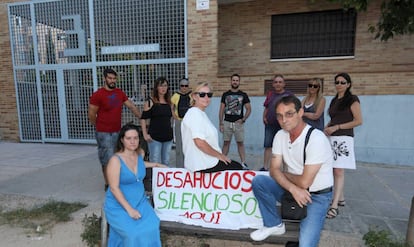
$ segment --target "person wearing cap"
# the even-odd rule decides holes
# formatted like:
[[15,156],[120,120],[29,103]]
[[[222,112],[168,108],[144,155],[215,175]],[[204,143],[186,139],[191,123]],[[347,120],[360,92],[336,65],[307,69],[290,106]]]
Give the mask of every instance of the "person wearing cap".
[[184,157],[182,148],[181,125],[182,120],[185,114],[190,107],[190,103],[191,99],[190,97],[191,93],[189,86],[189,81],[186,77],[179,80],[179,91],[173,94],[171,101],[173,105],[173,110],[174,108],[173,114],[175,121],[175,135],[176,149],[175,147],[176,153],[176,168],[184,168]]
[[[229,151],[231,141],[233,134],[234,134],[242,166],[247,170],[247,166],[245,160],[244,133],[244,124],[251,112],[250,100],[247,94],[239,89],[240,83],[240,77],[238,74],[234,74],[230,77],[231,81],[231,88],[222,94],[219,115],[219,124],[220,130],[223,134],[223,149],[222,147],[223,154],[227,155]],[[244,114],[244,108],[246,111]]]

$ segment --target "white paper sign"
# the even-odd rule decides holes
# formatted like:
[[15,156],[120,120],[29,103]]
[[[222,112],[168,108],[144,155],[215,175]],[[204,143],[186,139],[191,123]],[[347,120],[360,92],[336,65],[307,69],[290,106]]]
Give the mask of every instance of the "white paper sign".
[[196,10],[205,10],[209,9],[209,0],[197,0],[196,5]]
[[157,214],[162,221],[170,221],[212,228],[235,230],[245,228],[258,228],[263,226],[262,219],[257,201],[252,192],[251,182],[256,174],[261,174],[268,175],[268,172],[246,171],[225,171],[213,173],[194,173],[185,169],[173,168],[153,168],[153,190],[154,208]]

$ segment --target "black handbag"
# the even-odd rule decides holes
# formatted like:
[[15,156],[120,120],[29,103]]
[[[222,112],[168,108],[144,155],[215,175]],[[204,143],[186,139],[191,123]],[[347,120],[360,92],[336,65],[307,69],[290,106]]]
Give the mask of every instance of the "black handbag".
[[306,217],[307,215],[307,208],[305,204],[303,207],[300,207],[294,198],[291,193],[287,192],[286,191],[282,198],[281,203],[281,213],[282,219],[292,220],[299,221]]
[[[305,204],[303,207],[300,207],[290,192],[286,191],[282,197],[281,204],[281,213],[282,219],[297,221],[299,221],[307,217],[307,208]],[[312,126],[308,131],[305,139],[304,152],[304,156],[303,160],[305,163],[306,157],[306,147],[308,143],[311,132],[315,129]]]

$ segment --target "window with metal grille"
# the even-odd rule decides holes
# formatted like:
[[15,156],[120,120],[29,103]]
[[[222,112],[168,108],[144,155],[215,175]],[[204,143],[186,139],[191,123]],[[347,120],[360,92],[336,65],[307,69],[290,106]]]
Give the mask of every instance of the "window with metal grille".
[[288,14],[272,15],[271,32],[271,59],[311,58],[320,57],[353,56],[355,47],[356,18],[357,16],[355,9],[343,10],[336,10],[313,12]]

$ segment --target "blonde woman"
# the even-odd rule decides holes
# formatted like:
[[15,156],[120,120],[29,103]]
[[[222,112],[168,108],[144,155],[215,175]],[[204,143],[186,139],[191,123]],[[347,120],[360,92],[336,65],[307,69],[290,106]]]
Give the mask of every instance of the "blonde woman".
[[227,156],[223,154],[219,144],[218,131],[205,112],[205,110],[211,102],[211,99],[213,95],[210,85],[206,82],[200,82],[196,87],[192,93],[191,103],[192,107],[188,110],[183,119],[181,127],[182,138],[184,157],[184,167],[190,171],[213,172],[227,170],[242,170],[243,168],[241,164],[228,158]]
[[309,81],[308,86],[307,94],[302,101],[302,106],[304,110],[303,120],[310,125],[318,129],[323,131],[324,127],[324,111],[326,103],[326,100],[323,95],[322,90],[322,86],[321,79],[317,78],[314,78]]

